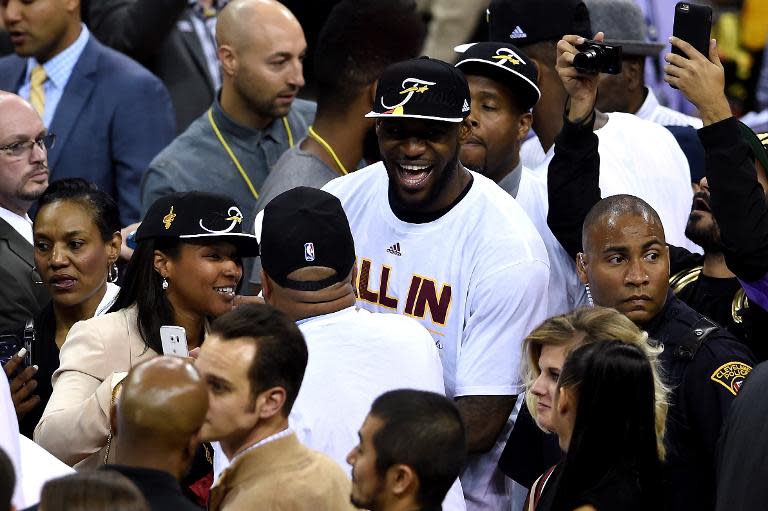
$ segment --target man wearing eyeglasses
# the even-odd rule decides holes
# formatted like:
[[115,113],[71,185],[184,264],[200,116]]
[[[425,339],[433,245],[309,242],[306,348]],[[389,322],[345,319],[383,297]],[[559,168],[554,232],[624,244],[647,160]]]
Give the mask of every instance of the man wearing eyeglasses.
[[32,239],[32,222],[27,213],[34,201],[38,199],[48,186],[49,173],[47,159],[47,151],[53,144],[55,137],[47,132],[40,117],[30,104],[15,94],[0,91],[0,333],[6,332],[11,328],[35,316],[49,299],[44,286],[36,283],[40,278],[35,278]]

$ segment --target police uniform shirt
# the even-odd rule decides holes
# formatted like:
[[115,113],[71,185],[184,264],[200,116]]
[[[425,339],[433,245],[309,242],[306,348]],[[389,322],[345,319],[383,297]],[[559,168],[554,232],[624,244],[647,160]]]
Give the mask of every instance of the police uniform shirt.
[[670,292],[663,310],[646,326],[649,335],[664,346],[660,361],[666,382],[671,388],[665,443],[668,449],[665,475],[667,507],[672,510],[714,510],[714,453],[721,426],[732,402],[755,363],[752,353],[730,333],[689,307]]

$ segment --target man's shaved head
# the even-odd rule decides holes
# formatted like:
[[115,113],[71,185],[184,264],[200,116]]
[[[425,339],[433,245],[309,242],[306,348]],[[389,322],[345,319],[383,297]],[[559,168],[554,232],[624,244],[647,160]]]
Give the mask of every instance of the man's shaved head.
[[216,32],[217,45],[231,45],[239,48],[253,40],[253,35],[264,31],[265,27],[285,24],[294,25],[300,28],[300,24],[290,10],[282,4],[274,0],[231,0],[217,17]]
[[593,206],[587,215],[584,221],[582,231],[582,245],[586,253],[588,251],[589,237],[590,232],[598,225],[610,225],[614,224],[617,218],[626,215],[631,215],[641,217],[647,222],[656,224],[662,227],[662,237],[663,235],[663,225],[659,216],[655,209],[642,199],[633,195],[623,194],[610,196],[603,199]]
[[189,438],[197,433],[203,425],[208,408],[208,396],[207,387],[193,365],[178,357],[160,356],[136,366],[125,379],[117,408],[117,436],[128,446],[132,439],[164,449],[172,450],[185,447],[189,442]]
[[303,61],[307,48],[303,30],[297,19],[285,6],[274,0],[233,0],[218,14],[216,30],[218,58],[222,72],[221,107],[235,122],[257,129],[264,129],[276,119],[287,115],[300,89],[304,86]]
[[663,226],[656,211],[642,199],[629,195],[617,195],[603,199],[592,208],[585,219],[582,234],[583,252],[577,257],[577,272],[582,283],[589,285],[595,304],[615,308],[639,325],[643,325],[655,317],[664,307],[669,287],[669,250],[666,244]]

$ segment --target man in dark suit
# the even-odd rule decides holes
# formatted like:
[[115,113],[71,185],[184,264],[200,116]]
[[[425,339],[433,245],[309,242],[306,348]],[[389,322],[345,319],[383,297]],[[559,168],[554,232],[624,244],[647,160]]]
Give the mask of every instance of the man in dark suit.
[[48,156],[53,179],[68,177],[81,177],[94,182],[117,199],[123,223],[128,224],[139,220],[139,185],[142,175],[155,155],[172,140],[175,132],[174,114],[168,93],[160,80],[129,58],[100,44],[81,22],[79,0],[4,0],[3,18],[16,54],[0,59],[0,90],[15,92],[29,101],[42,117],[44,124],[57,134],[58,143]]
[[212,0],[208,9],[203,8],[201,0],[90,0],[88,5],[89,27],[101,42],[133,58],[160,78],[169,90],[176,114],[177,132],[181,133],[209,107],[220,84],[220,76],[212,30],[217,2]]
[[48,300],[47,292],[34,276],[33,271],[34,266],[32,236],[32,223],[27,213],[33,202],[44,192],[48,185],[46,130],[40,118],[31,105],[15,94],[0,92],[0,284],[0,332],[7,332],[35,316]]

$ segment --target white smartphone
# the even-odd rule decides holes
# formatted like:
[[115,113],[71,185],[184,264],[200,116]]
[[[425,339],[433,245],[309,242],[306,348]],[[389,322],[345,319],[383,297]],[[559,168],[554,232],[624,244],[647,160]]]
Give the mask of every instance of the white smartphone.
[[185,330],[183,327],[177,326],[171,326],[165,325],[160,327],[160,336],[164,355],[187,357],[189,356],[188,347]]

